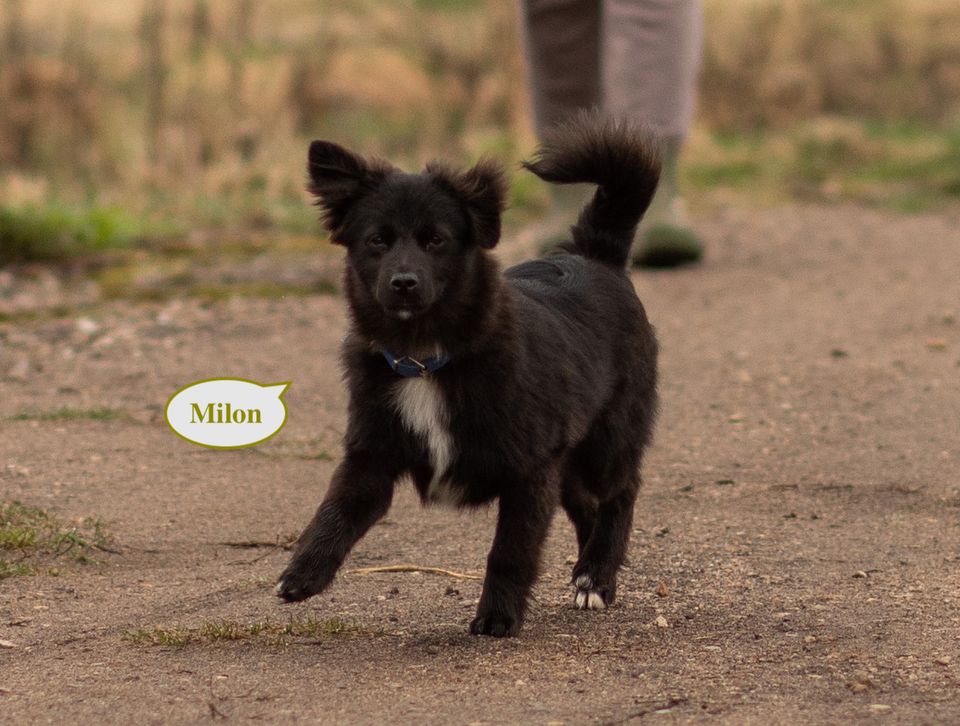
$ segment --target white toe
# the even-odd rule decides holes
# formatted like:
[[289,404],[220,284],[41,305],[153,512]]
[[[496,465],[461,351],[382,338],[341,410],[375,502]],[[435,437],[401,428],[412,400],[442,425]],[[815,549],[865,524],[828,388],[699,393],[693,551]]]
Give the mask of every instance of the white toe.
[[[591,588],[584,588],[578,587],[574,597],[574,604],[577,609],[584,610],[604,610],[607,606],[599,590]],[[578,585],[581,579],[589,580],[589,578],[582,577],[578,579]]]
[[606,608],[606,605],[601,595],[596,591],[589,591],[587,599],[587,608],[593,610],[601,610]]

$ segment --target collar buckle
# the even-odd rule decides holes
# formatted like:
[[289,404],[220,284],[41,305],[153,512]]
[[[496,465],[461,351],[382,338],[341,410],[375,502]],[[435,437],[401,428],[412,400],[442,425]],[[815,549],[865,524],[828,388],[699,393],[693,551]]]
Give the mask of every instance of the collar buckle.
[[382,350],[382,354],[392,369],[400,376],[409,378],[422,377],[428,377],[449,362],[449,356],[443,354],[429,357],[421,361],[407,355],[398,357],[386,350]]
[[405,364],[415,366],[419,371],[419,375],[424,377],[428,376],[430,372],[427,365],[410,356],[404,356],[397,360],[397,365],[399,366]]

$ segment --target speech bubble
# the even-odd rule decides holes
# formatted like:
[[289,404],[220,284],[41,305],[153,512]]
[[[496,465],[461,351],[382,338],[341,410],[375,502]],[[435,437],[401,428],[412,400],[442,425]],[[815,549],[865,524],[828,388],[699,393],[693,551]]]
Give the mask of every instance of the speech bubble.
[[194,444],[217,449],[236,449],[259,444],[278,433],[286,423],[287,409],[282,397],[291,382],[263,385],[253,381],[237,378],[213,378],[195,382],[180,389],[171,396],[166,405],[164,415],[169,426],[180,437]]

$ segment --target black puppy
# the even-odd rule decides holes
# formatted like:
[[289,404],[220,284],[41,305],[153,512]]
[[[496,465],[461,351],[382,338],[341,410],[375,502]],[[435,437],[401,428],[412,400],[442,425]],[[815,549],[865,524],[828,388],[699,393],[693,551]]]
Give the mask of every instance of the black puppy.
[[576,529],[579,557],[573,571],[576,608],[599,609],[612,603],[629,536],[642,454],[650,439],[656,410],[656,339],[625,270],[631,237],[658,184],[659,159],[646,137],[627,125],[584,115],[554,133],[525,167],[550,183],[596,183],[598,189],[573,228],[569,251],[509,268],[502,277],[488,250],[498,243],[506,188],[500,167],[487,160],[462,173],[434,163],[418,174],[403,173],[379,160],[367,160],[329,142],[314,141],[309,150],[310,190],[317,198],[333,241],[347,247],[346,289],[352,321],[342,358],[351,397],[344,457],[315,516],[300,537],[294,557],[280,578],[276,593],[286,601],[300,601],[326,589],[355,542],[388,510],[397,479],[410,475],[424,503],[442,501],[466,508],[499,499],[498,523],[472,633],[506,637],[518,634],[537,573],[541,548],[557,504],[562,504]]

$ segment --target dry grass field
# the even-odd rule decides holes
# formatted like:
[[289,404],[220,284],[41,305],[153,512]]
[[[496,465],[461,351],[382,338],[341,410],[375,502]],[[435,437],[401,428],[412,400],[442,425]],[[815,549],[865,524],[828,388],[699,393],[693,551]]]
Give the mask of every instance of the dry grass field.
[[[310,137],[327,137],[416,166],[435,154],[463,162],[489,152],[515,162],[533,147],[514,4],[497,0],[311,0],[133,0],[122,3],[5,0],[0,13],[0,227],[9,238],[7,258],[16,235],[41,236],[51,227],[77,229],[76,249],[132,237],[175,235],[198,229],[305,231],[313,222],[303,197],[303,150]],[[697,204],[727,198],[834,200],[851,199],[908,210],[926,208],[960,193],[960,6],[935,0],[707,0],[705,49],[697,127],[687,149],[683,179]],[[535,210],[545,202],[544,190],[522,175],[514,188],[514,208]]]

